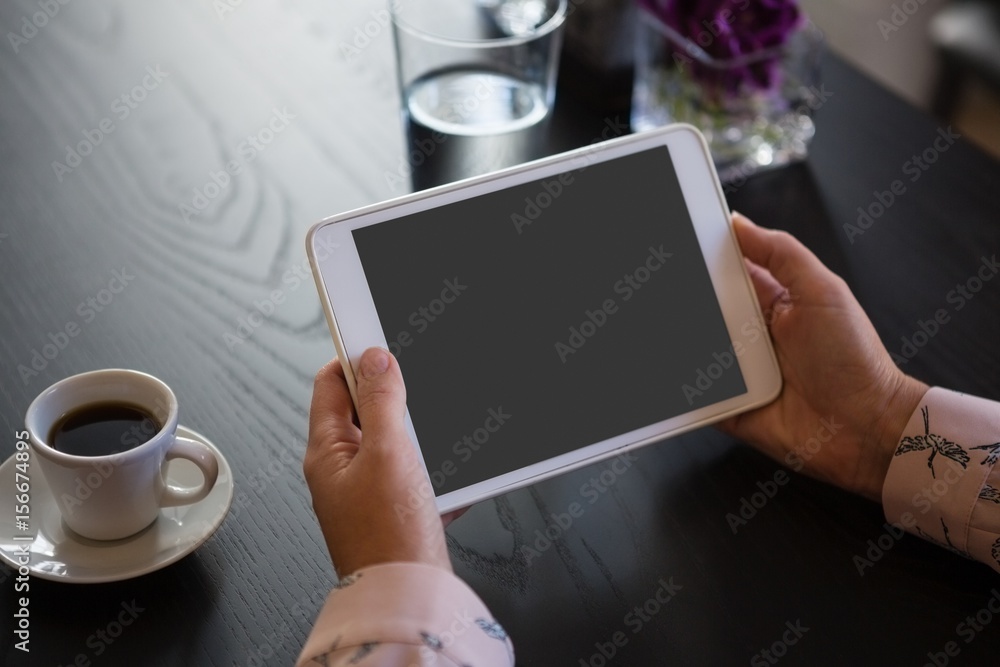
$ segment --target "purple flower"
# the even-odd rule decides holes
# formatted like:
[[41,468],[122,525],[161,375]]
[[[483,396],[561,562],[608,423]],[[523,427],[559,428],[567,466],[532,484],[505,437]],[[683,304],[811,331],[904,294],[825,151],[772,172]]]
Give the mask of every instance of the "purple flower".
[[[736,94],[745,86],[755,89],[769,89],[777,83],[781,53],[775,53],[803,23],[804,17],[795,0],[640,0],[640,5],[668,27],[690,42],[686,45],[673,44],[673,57],[676,62],[689,66],[693,77],[704,84],[716,85],[729,94]],[[710,62],[694,45],[710,57]]]

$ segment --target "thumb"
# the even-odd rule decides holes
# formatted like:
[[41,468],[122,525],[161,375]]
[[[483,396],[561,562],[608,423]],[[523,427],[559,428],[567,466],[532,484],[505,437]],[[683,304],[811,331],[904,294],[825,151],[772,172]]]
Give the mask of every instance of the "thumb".
[[370,348],[363,353],[359,364],[357,388],[358,392],[358,417],[363,436],[362,449],[392,447],[396,442],[410,442],[404,426],[405,404],[406,399],[405,388],[398,364],[392,355],[382,348]]
[[759,227],[741,214],[734,214],[733,219],[735,231],[744,256],[753,263],[765,269],[782,285],[794,293],[801,293],[804,282],[814,276],[823,274],[826,268],[811,251],[791,235],[785,232]]

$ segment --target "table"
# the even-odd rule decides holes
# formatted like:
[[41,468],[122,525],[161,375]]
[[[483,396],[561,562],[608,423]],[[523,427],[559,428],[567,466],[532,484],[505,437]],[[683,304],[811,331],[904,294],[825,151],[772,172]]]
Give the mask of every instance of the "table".
[[[41,5],[20,0],[0,7],[5,44],[0,49],[0,328],[0,456],[10,456],[29,401],[47,385],[70,374],[103,367],[131,367],[160,376],[174,388],[181,402],[181,421],[216,441],[234,469],[237,494],[231,514],[213,538],[194,554],[163,570],[131,581],[85,587],[31,580],[32,653],[25,660],[7,629],[0,634],[0,663],[63,666],[80,659],[100,665],[284,665],[293,661],[334,578],[300,470],[313,373],[334,351],[314,289],[305,276],[304,232],[318,218],[400,194],[386,176],[404,165],[389,33],[375,3],[287,2],[51,3],[45,25],[33,32],[24,25]],[[455,570],[481,595],[515,640],[519,665],[602,665],[619,631],[627,640],[608,665],[768,664],[763,649],[786,665],[923,664],[954,640],[962,651],[947,664],[994,665],[1000,648],[997,620],[968,643],[955,627],[1000,589],[994,572],[906,536],[860,576],[855,563],[885,531],[877,505],[795,475],[734,535],[726,519],[780,470],[777,465],[710,428],[639,451],[635,465],[615,475],[602,463],[478,505],[448,531]],[[819,130],[807,163],[753,176],[727,193],[734,207],[768,225],[792,231],[849,281],[891,351],[903,354],[903,338],[923,342],[903,368],[929,382],[1000,400],[1000,282],[988,283],[959,311],[946,295],[1000,248],[1000,165],[961,140],[931,156],[939,126],[833,56],[824,62],[827,100],[817,114]],[[605,123],[561,92],[552,149],[589,143]],[[587,511],[526,565],[522,546],[546,546],[539,538],[602,472],[607,485]],[[844,230],[897,179],[906,189],[859,237]],[[79,324],[80,334],[31,375],[17,370],[69,323]],[[86,305],[121,268],[136,278],[92,315]],[[98,637],[132,603],[142,611],[111,643]],[[15,595],[9,571],[1,570],[0,614],[8,628]],[[914,336],[943,307],[952,317],[932,338]],[[911,183],[913,155],[937,159]],[[76,163],[65,147],[87,141],[96,145]],[[654,602],[670,580],[681,587],[666,605]],[[241,171],[226,181],[221,172],[234,159]]]

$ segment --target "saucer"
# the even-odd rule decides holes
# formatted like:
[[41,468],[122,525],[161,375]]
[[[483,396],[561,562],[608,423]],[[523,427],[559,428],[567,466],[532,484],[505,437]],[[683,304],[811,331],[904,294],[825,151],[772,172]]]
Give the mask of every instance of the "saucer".
[[[14,512],[16,459],[12,455],[0,467],[0,545],[0,559],[16,571],[27,547],[30,558],[28,568],[32,576],[43,579],[74,583],[98,583],[125,580],[155,571],[175,562],[198,548],[216,531],[228,512],[233,498],[233,476],[229,465],[218,449],[206,437],[179,425],[177,435],[199,441],[211,448],[218,458],[219,472],[216,484],[207,497],[196,503],[177,507],[161,508],[159,516],[151,525],[133,536],[113,541],[95,541],[77,535],[64,526],[60,513],[38,465],[30,465],[30,519],[27,533],[16,529]],[[189,461],[177,459],[166,463],[166,477],[170,482],[184,486],[195,486],[201,481],[201,472]],[[15,536],[33,537],[33,541],[15,540]]]

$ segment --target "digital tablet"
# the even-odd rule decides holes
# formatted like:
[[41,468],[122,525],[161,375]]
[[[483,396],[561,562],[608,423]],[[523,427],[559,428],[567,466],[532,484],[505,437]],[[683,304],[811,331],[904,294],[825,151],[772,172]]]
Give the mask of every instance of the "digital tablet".
[[365,348],[385,346],[397,357],[407,388],[406,427],[419,449],[441,512],[449,511],[770,403],[781,390],[781,376],[767,330],[731,226],[730,215],[703,136],[692,126],[678,125],[621,138],[338,215],[317,223],[308,233],[307,250],[338,354],[356,401],[355,368]]

